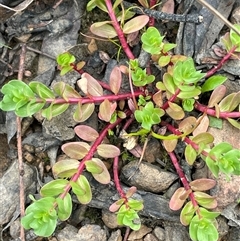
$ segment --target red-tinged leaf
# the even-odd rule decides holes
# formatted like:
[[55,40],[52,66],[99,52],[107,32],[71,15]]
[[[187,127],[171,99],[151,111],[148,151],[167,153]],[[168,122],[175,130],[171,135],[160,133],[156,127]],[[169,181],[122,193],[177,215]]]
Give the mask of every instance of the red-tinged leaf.
[[183,132],[181,133],[189,134],[193,131],[197,124],[197,119],[195,117],[191,116],[188,117],[181,121],[178,127],[179,131]]
[[153,100],[156,105],[160,107],[162,107],[163,103],[163,95],[161,90],[157,92],[153,95]]
[[185,149],[185,154],[184,152],[186,160],[189,165],[193,165],[193,164],[195,161],[197,156],[197,152],[196,151],[191,145],[187,145]]
[[169,152],[171,152],[175,149],[178,142],[178,139],[174,139],[172,140],[163,140],[163,145],[165,149]]
[[240,122],[236,120],[231,118],[227,118],[227,119],[231,125],[240,130]]
[[148,23],[149,19],[150,18],[146,15],[141,15],[136,17],[135,17],[130,20],[125,24],[123,28],[123,32],[126,34],[131,34],[129,33],[135,32],[141,29]]
[[208,103],[208,107],[213,107],[218,103],[220,102],[225,95],[226,91],[226,86],[222,85],[219,86],[213,90],[212,94],[211,95]]
[[219,107],[221,112],[226,112],[224,111],[230,112],[234,110],[240,103],[240,92],[236,93],[232,93],[227,96],[219,103]]
[[100,144],[97,148],[97,153],[101,156],[105,158],[113,158],[120,155],[120,150],[116,146],[108,144]]
[[61,81],[62,82],[58,82],[54,84],[53,89],[54,91],[57,95],[63,97],[67,102],[69,99],[70,98],[81,98],[81,97],[77,91],[69,85]]
[[92,114],[94,111],[95,107],[94,103],[90,103],[84,104],[83,105],[79,102],[77,106],[76,110],[73,116],[73,119],[77,122],[83,122],[87,120]]
[[106,21],[102,22],[97,22],[91,25],[90,30],[92,33],[98,36],[105,38],[109,38],[109,39],[113,38],[117,36],[117,33],[113,26],[109,23],[111,23],[111,21]]
[[202,178],[195,180],[189,183],[190,186],[192,190],[197,191],[206,191],[211,189],[216,185],[216,181],[212,179],[205,178]]
[[63,178],[68,178],[73,176],[77,171],[77,169],[79,165],[79,161],[75,159],[66,159],[59,161],[54,164],[52,168],[52,170],[54,177]]
[[79,125],[74,128],[75,133],[83,140],[86,141],[91,141],[89,142],[95,141],[98,137],[99,135],[97,131],[91,127],[87,125]]
[[111,117],[115,110],[117,106],[116,102],[111,103],[109,100],[106,99],[100,104],[99,109],[98,117],[102,120],[108,122],[110,121]]
[[194,215],[196,210],[195,210],[193,205],[191,201],[187,202],[185,206],[183,208],[180,215],[180,221],[184,226],[188,226],[190,223]]
[[201,133],[205,133],[207,130],[209,126],[209,119],[207,115],[204,116],[199,118],[200,119],[201,119],[200,123],[193,132],[193,136],[195,136]]
[[86,167],[87,170],[92,173],[93,176],[95,180],[96,180],[100,183],[104,184],[108,184],[110,181],[111,180],[110,175],[105,165],[100,159],[96,158],[92,158],[92,159],[88,161],[85,163]]
[[186,195],[186,190],[182,187],[181,187],[177,189],[171,198],[169,204],[170,209],[176,211],[180,209],[184,204],[184,203],[186,200],[188,196],[188,194],[185,198],[181,198]]
[[120,65],[119,68],[122,73],[127,75],[128,73],[129,75],[129,70],[127,66],[123,65]]
[[117,212],[124,202],[124,199],[119,199],[119,200],[115,202],[109,207],[109,211],[112,212]]
[[133,187],[130,187],[126,193],[126,197],[129,198],[134,194],[137,192],[137,188],[135,186],[131,186]]
[[143,7],[148,8],[149,8],[149,5],[148,0],[138,0],[138,1]]
[[204,144],[208,144],[213,143],[214,139],[214,138],[210,133],[206,132],[207,133],[201,133],[193,137],[192,141],[193,141],[197,144],[203,143]]
[[217,207],[217,203],[216,199],[208,194],[202,192],[196,191],[195,193],[194,191],[194,196],[199,205],[201,205],[203,207],[210,209],[216,208]]
[[180,120],[184,118],[185,114],[182,108],[178,105],[174,103],[170,102],[168,102],[169,106],[170,107],[166,109],[166,113],[175,120]]
[[77,83],[81,90],[87,95],[98,96],[102,96],[103,94],[103,90],[101,86],[98,82],[97,80],[87,73],[83,73],[81,79],[77,81]]
[[86,154],[87,154],[90,149],[90,145],[84,142],[70,142],[68,143],[63,144],[61,148],[64,153],[70,157],[74,159],[80,159],[84,158]]
[[120,89],[122,81],[122,75],[120,70],[119,67],[115,66],[112,71],[110,75],[109,86],[110,84],[111,91],[116,95],[117,95]]

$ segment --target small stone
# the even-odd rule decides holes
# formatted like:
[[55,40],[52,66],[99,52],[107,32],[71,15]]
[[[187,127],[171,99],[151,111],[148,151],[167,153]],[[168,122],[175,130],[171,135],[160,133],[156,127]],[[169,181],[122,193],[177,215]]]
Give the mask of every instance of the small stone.
[[165,236],[165,241],[190,241],[190,240],[187,228],[180,223],[174,222],[165,222],[164,220]]
[[110,241],[122,241],[122,239],[121,230],[119,229],[111,233],[111,235],[109,239],[107,240]]
[[153,233],[156,237],[157,237],[158,241],[165,241],[165,230],[162,228],[157,226],[157,227],[154,228]]
[[[138,161],[132,161],[123,167],[121,175],[121,180],[130,186],[136,186],[139,190],[149,191],[157,193],[161,192],[167,189],[178,177],[178,176],[172,173],[163,170],[159,167],[155,165],[149,164],[151,163],[142,162],[138,169]],[[130,180],[129,179],[128,181],[129,177],[131,177]]]
[[19,237],[20,237],[20,229],[21,227],[20,220],[19,219],[15,220],[15,221],[11,223],[10,228],[10,233],[11,237],[15,239]]
[[78,232],[77,228],[74,227],[68,224],[67,224],[65,228],[56,233],[56,238],[57,236],[58,241],[70,241],[68,240],[75,241],[79,241],[81,240],[77,238],[77,230]]
[[132,231],[129,236],[128,239],[129,240],[134,240],[143,238],[144,236],[152,231],[152,229],[144,225],[141,225],[140,229],[136,231]]
[[[232,203],[237,201],[240,197],[240,190],[239,186],[240,180],[240,176],[235,175],[231,175],[230,180],[227,180],[226,175],[222,173],[219,173],[219,175],[217,179],[216,178],[217,183],[215,187],[210,190],[210,195],[215,196],[218,204],[218,208],[222,209],[226,207],[228,205]],[[215,179],[215,177],[211,174],[213,173],[209,173],[209,178],[211,178]]]
[[36,153],[35,152],[35,147],[32,145],[25,144],[24,146],[23,144],[23,149],[27,151],[32,154]]
[[34,155],[32,155],[32,154],[28,152],[24,152],[23,155],[24,158],[27,162],[32,163],[35,159]]
[[102,219],[104,223],[108,228],[113,229],[118,228],[119,226],[117,222],[117,218],[116,214],[109,211],[103,209],[102,212]]
[[146,241],[160,241],[151,233],[149,234],[147,234],[144,238],[143,240]]
[[99,227],[101,226],[88,224],[84,226],[78,231],[78,235],[76,235],[80,238],[79,241],[106,241],[107,239],[106,235],[106,231],[100,228],[102,227]]

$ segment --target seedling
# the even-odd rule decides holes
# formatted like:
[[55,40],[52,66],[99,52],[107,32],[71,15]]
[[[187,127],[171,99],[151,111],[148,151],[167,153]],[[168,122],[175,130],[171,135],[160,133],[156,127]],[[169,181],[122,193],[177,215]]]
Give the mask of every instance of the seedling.
[[[129,9],[120,8],[122,1],[115,1],[113,7],[110,0],[93,0],[88,3],[88,10],[98,7],[109,14],[111,21],[96,23],[91,27],[92,31],[100,36],[105,31],[105,37],[112,38],[118,37],[123,50],[129,58],[128,66],[118,66],[113,69],[110,76],[109,85],[102,83],[80,69],[72,55],[68,53],[64,53],[58,56],[57,61],[62,75],[72,70],[81,73],[81,78],[77,83],[83,94],[79,94],[75,89],[63,82],[56,83],[51,89],[43,84],[35,81],[26,84],[18,80],[11,80],[0,89],[4,96],[0,104],[0,108],[5,111],[14,111],[19,117],[27,117],[39,112],[47,119],[51,119],[65,111],[71,103],[77,106],[73,116],[74,120],[81,123],[88,119],[94,110],[98,111],[98,119],[106,125],[101,132],[83,124],[77,125],[74,130],[81,141],[67,143],[62,146],[62,150],[69,158],[58,162],[51,168],[55,179],[42,187],[40,191],[41,199],[36,200],[32,197],[33,202],[26,210],[26,214],[21,221],[22,225],[27,229],[33,229],[37,235],[46,237],[51,235],[55,230],[58,220],[67,220],[72,213],[72,198],[69,193],[70,189],[81,204],[88,204],[92,198],[91,187],[85,175],[85,171],[89,172],[99,183],[106,184],[110,182],[110,175],[102,159],[113,159],[113,172],[114,180],[120,199],[111,205],[110,211],[117,212],[117,220],[119,224],[127,226],[134,230],[138,230],[141,224],[138,212],[144,208],[142,201],[133,198],[136,188],[131,186],[126,193],[122,190],[118,176],[118,160],[122,153],[122,159],[130,155],[128,151],[134,155],[133,149],[136,147],[138,138],[143,141],[147,138],[152,137],[161,140],[182,182],[183,186],[176,190],[169,203],[170,208],[174,210],[181,209],[180,220],[182,224],[189,227],[189,233],[192,241],[218,241],[218,235],[216,218],[221,213],[212,211],[217,205],[215,198],[204,192],[209,190],[215,186],[216,181],[211,179],[198,179],[189,183],[179,163],[174,151],[179,142],[184,142],[186,146],[184,153],[185,159],[189,165],[193,165],[197,158],[202,158],[216,179],[221,171],[230,179],[232,175],[240,175],[240,151],[234,148],[228,143],[213,144],[214,138],[207,130],[209,123],[209,116],[226,120],[235,127],[240,129],[239,119],[240,115],[240,92],[230,94],[226,96],[226,87],[222,84],[226,81],[226,77],[214,74],[229,58],[237,55],[240,48],[240,37],[232,31],[222,39],[226,47],[226,54],[216,67],[206,73],[196,70],[193,59],[185,56],[175,56],[170,52],[176,45],[168,43],[155,27],[150,27],[144,32],[143,27],[148,23],[148,16],[133,17]],[[162,80],[155,80],[155,76],[140,67],[132,52],[126,40],[127,35],[135,31],[143,31],[141,36],[142,48],[151,55],[151,59],[160,67],[165,67],[165,73]],[[105,142],[111,133],[111,138],[115,138],[114,130],[117,125],[120,130],[125,143],[118,146]],[[131,88],[131,92],[121,92],[122,77],[125,73],[128,78]],[[207,105],[201,104],[202,93],[212,92]],[[126,129],[132,124],[135,118],[138,130],[127,134]],[[167,129],[166,133],[159,133],[159,124]],[[201,114],[198,119],[191,114],[193,110],[197,111]],[[104,94],[104,89],[113,92],[109,95]],[[149,85],[156,86],[154,91],[150,91]],[[140,3],[146,5],[146,0]],[[94,108],[97,103],[99,108]]]

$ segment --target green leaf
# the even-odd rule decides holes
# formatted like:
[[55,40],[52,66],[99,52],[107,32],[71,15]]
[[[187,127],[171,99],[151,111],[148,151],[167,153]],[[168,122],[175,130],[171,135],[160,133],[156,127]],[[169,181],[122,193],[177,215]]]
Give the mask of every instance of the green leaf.
[[[237,46],[237,49],[235,51],[239,52],[240,50],[240,38],[239,36],[234,30],[230,29],[230,37],[231,43],[235,46]],[[240,25],[238,24],[234,24],[234,26],[239,32],[240,30]]]
[[72,212],[72,199],[70,194],[68,192],[63,199],[61,198],[56,198],[56,201],[58,205],[58,211],[57,209],[58,217],[61,221],[63,221],[67,220],[70,216]]
[[237,128],[238,129],[240,129],[240,122],[236,120],[231,118],[227,118],[227,119],[231,125]]
[[60,161],[59,161],[54,164],[52,168],[53,175],[56,177],[63,178],[67,178],[71,177],[76,173],[80,163],[78,160],[72,159],[65,159]]
[[143,202],[138,200],[132,199],[128,199],[128,206],[129,204],[130,208],[136,210],[134,211],[139,211],[143,209],[144,208],[143,203]]
[[45,85],[40,82],[36,81],[33,81],[29,83],[29,87],[31,88],[34,93],[35,93],[40,97],[44,99],[45,99],[49,98],[54,99],[55,97],[54,93]]
[[64,179],[56,179],[58,180],[53,180],[44,185],[41,189],[40,192],[41,195],[46,197],[47,196],[53,197],[58,195],[64,192],[64,189],[69,182],[70,181],[68,181]]
[[211,116],[207,116],[209,117],[209,126],[212,127],[220,129],[224,128],[223,127],[223,120],[219,118]]
[[224,83],[227,79],[227,77],[220,75],[216,75],[212,76],[205,81],[202,87],[202,93],[207,92],[213,90],[217,87]]
[[194,109],[194,105],[195,101],[194,99],[183,99],[182,105],[184,110],[190,112]]
[[185,156],[186,160],[189,165],[193,165],[193,164],[195,161],[197,157],[197,153],[194,148],[190,145],[187,145],[185,149]]
[[207,194],[202,192],[196,191],[195,193],[194,191],[194,196],[199,205],[201,205],[203,207],[210,209],[216,208],[217,206],[217,202],[215,198]]
[[73,116],[73,119],[77,122],[83,122],[85,121],[91,116],[95,109],[95,107],[94,103],[83,104],[83,105],[79,102],[77,106],[76,110]]
[[191,201],[187,202],[181,211],[180,218],[181,223],[186,226],[188,226],[190,223],[196,211]]
[[[88,181],[84,175],[80,175],[75,184],[77,184],[77,186],[72,184],[75,182],[70,181],[70,183],[72,187],[73,191],[76,195],[79,202],[83,204],[87,204],[91,201],[92,197],[92,194],[90,185]],[[83,191],[83,194],[80,193]]]
[[54,104],[54,101],[50,106],[42,111],[42,116],[48,119],[49,120],[50,120],[54,117],[59,115],[66,111],[68,109],[69,105],[68,103],[62,104]]
[[96,180],[100,183],[104,184],[108,184],[110,182],[111,178],[109,173],[105,165],[100,159],[96,158],[92,158],[92,159],[88,161],[85,163],[86,167],[87,170],[92,173],[93,176],[95,180]]
[[171,59],[171,56],[169,55],[165,56],[161,56],[158,61],[158,65],[161,67],[164,67],[168,65]]
[[45,103],[36,103],[35,100],[30,101],[28,104],[27,104],[19,108],[15,111],[16,115],[21,116],[19,117],[24,117],[31,116],[36,113],[44,107]]

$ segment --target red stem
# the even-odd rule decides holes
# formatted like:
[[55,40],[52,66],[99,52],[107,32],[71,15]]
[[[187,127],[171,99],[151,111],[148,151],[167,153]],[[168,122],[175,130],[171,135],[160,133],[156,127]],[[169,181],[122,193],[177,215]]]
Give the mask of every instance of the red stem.
[[[102,131],[99,135],[99,136],[93,144],[90,149],[88,153],[82,160],[80,163],[77,171],[71,179],[71,181],[72,181],[76,182],[79,177],[82,173],[85,168],[85,162],[91,159],[96,151],[98,146],[102,143],[103,139],[107,136],[108,132],[108,130],[110,130],[116,127],[122,120],[121,118],[118,118],[116,122],[112,124],[108,124]],[[71,185],[69,184],[67,184],[64,190],[64,191],[59,197],[63,199],[70,190],[71,189]],[[125,114],[128,116],[132,113],[129,111]]]
[[[152,17],[149,18],[148,26],[150,27],[155,25],[155,19]],[[157,0],[149,0],[149,5],[151,9],[153,6],[157,4]]]
[[113,167],[114,182],[117,190],[121,198],[123,198],[125,201],[125,205],[127,201],[126,195],[122,188],[120,184],[118,172],[118,168],[119,158],[118,156],[114,158]]
[[[185,189],[186,191],[191,190],[191,188],[183,171],[178,162],[178,160],[174,152],[168,152],[168,153],[175,168]],[[192,191],[189,195],[189,197],[194,207],[198,207],[198,205],[195,199],[193,192]]]
[[[203,105],[198,102],[196,102],[194,106],[197,110],[207,114],[211,116],[215,116],[215,117],[217,116],[217,112],[213,109],[206,107],[208,106]],[[219,114],[219,118],[227,119],[228,118],[240,118],[240,112],[220,112]]]
[[107,7],[109,16],[111,18],[112,22],[112,24],[117,33],[118,37],[124,51],[129,59],[133,59],[135,58],[127,42],[123,32],[119,24],[115,14],[113,8],[111,0],[105,0],[105,3]]
[[218,65],[213,68],[207,72],[205,79],[206,78],[207,78],[211,76],[217,72],[223,65],[232,55],[236,49],[237,47],[238,46],[234,46],[234,48],[233,46],[231,50],[230,48],[230,50],[221,60],[218,64]]
[[[44,100],[39,98],[36,99],[37,103],[41,103],[44,101],[48,102],[46,103],[62,104],[67,103],[71,104],[75,104],[80,102],[81,104],[92,103],[98,103],[102,102],[106,99],[108,99],[110,101],[115,101],[127,99],[132,97],[132,93],[122,93],[124,94],[112,95],[96,96],[86,97],[72,98],[68,98],[68,101],[62,98],[54,99],[49,98]],[[135,91],[134,94],[134,96],[145,95],[144,92],[140,91]]]
[[169,102],[174,102],[174,100],[178,97],[176,96],[180,93],[180,89],[177,89],[173,96],[171,96],[169,100],[162,105],[164,106],[160,107],[164,110],[166,110],[169,106]]

